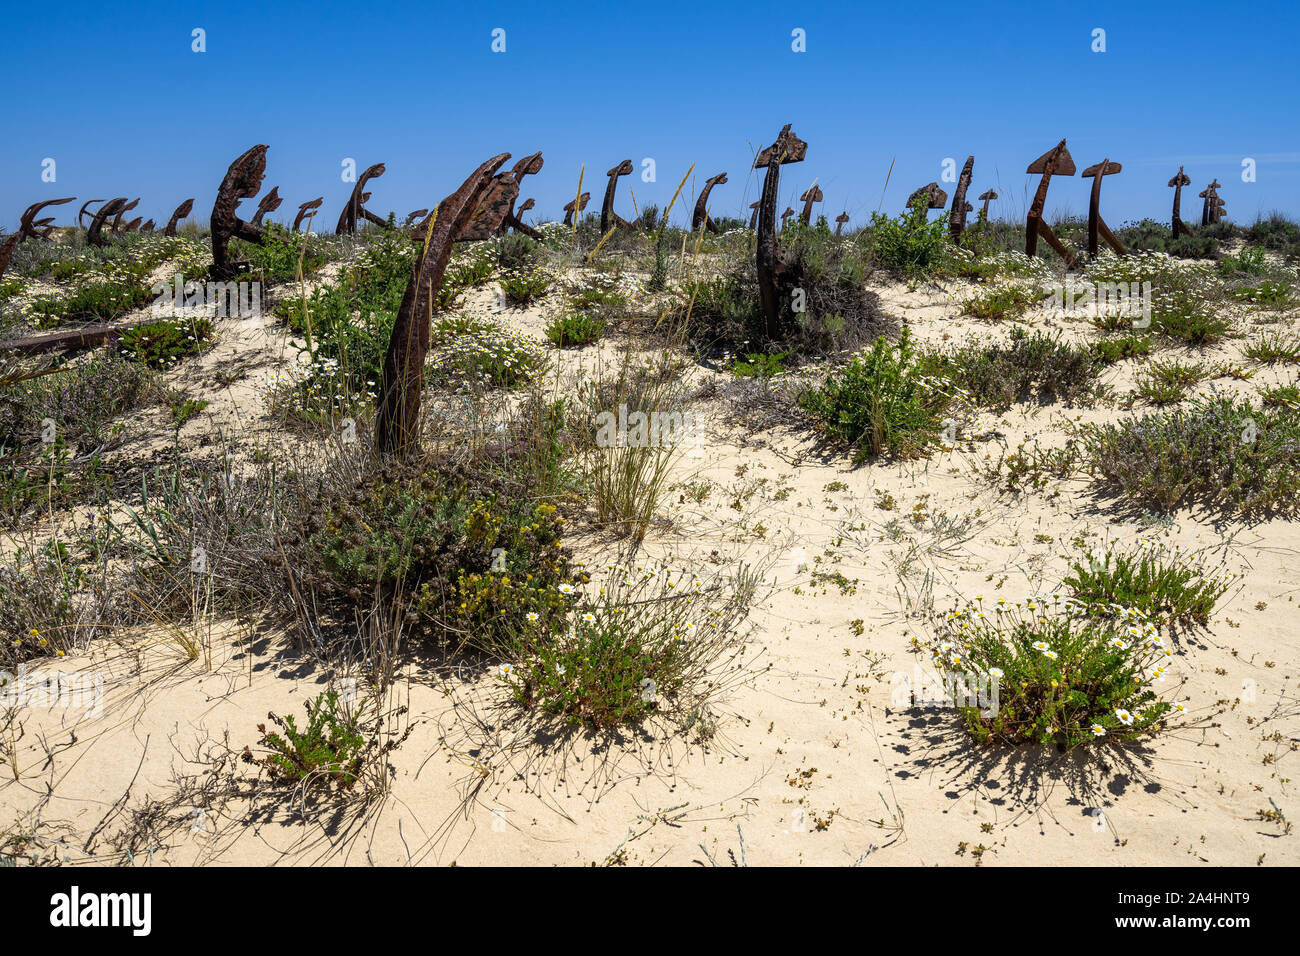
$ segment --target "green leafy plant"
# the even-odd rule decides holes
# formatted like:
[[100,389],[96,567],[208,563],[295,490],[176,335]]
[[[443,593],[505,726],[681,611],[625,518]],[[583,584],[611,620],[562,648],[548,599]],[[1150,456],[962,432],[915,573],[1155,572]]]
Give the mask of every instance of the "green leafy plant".
[[947,380],[965,391],[975,403],[1003,408],[1035,398],[1074,401],[1093,400],[1103,393],[1097,382],[1097,363],[1090,349],[1063,341],[1061,336],[1012,327],[1008,342],[972,341],[950,352],[925,351],[919,362],[925,372]]
[[587,345],[598,340],[605,331],[605,323],[602,319],[590,316],[580,312],[566,312],[558,315],[549,323],[545,330],[546,337],[554,344],[560,347],[579,347]]
[[1137,552],[1108,551],[1100,555],[1087,550],[1083,561],[1072,561],[1071,572],[1062,583],[1073,591],[1074,597],[1085,605],[1134,607],[1155,624],[1206,625],[1217,601],[1225,594],[1236,575],[1220,567],[1208,569],[1200,558],[1156,541],[1142,541]]
[[943,415],[954,405],[950,388],[919,370],[909,333],[904,330],[896,347],[880,336],[868,352],[853,359],[846,367],[828,377],[824,384],[801,395],[800,404],[830,433],[858,447],[860,459],[887,453],[904,458],[921,456],[940,439]]
[[1160,699],[1150,685],[1165,675],[1168,649],[1157,628],[1131,607],[1112,617],[1090,614],[1084,606],[1056,597],[985,606],[981,600],[949,613],[939,628],[939,637],[927,644],[936,665],[952,681],[945,686],[946,699],[956,707],[969,734],[980,743],[992,745],[1048,744],[1064,751],[1077,747],[1121,743],[1152,734],[1162,728],[1164,716],[1184,706]]
[[122,353],[133,360],[157,369],[164,369],[186,358],[199,354],[214,337],[213,321],[204,317],[197,317],[191,320],[163,320],[125,329],[117,345]]
[[598,582],[565,595],[564,614],[528,621],[516,640],[517,656],[498,670],[517,704],[573,726],[601,730],[640,723],[654,715],[684,721],[701,712],[717,686],[711,676],[720,659],[733,658],[739,651],[733,631],[745,614],[747,598],[743,584],[724,593],[721,583],[683,570],[651,566],[610,566]]
[[534,267],[513,270],[504,274],[499,280],[502,291],[508,303],[514,305],[525,306],[547,294],[554,283],[554,277],[546,271]]
[[895,219],[873,212],[868,234],[870,252],[874,262],[884,268],[912,276],[921,274],[942,262],[947,254],[947,235],[946,220],[942,218],[930,220],[926,197],[918,197],[909,209]]
[[[272,712],[268,716],[280,729],[279,733],[268,731],[265,724],[259,724],[257,729],[263,735],[258,743],[271,751],[261,761],[275,780],[296,784],[323,782],[326,786],[344,790],[351,788],[361,776],[366,753],[371,747],[363,726],[366,704],[364,700],[355,708],[344,707],[337,691],[329,690],[306,702],[307,726],[300,730],[292,713],[281,717]],[[246,759],[252,759],[251,752],[246,751]]]
[[1079,434],[1081,453],[1090,473],[1101,485],[1142,506],[1169,510],[1193,504],[1246,514],[1296,514],[1300,507],[1300,421],[1295,416],[1252,408],[1248,403],[1218,396],[1115,424],[1085,424]]

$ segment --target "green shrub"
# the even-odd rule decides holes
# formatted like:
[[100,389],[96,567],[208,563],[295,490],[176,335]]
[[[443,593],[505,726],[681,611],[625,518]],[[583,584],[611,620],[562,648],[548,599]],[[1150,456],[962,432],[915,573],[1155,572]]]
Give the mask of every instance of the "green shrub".
[[542,346],[521,333],[489,323],[470,320],[444,320],[435,327],[431,340],[429,371],[431,379],[438,384],[463,387],[470,383],[497,387],[514,388],[533,379],[544,371],[548,361]]
[[1143,377],[1139,380],[1138,387],[1139,394],[1151,404],[1161,405],[1175,403],[1183,400],[1187,390],[1210,376],[1210,371],[1201,363],[1185,364],[1176,360],[1151,362],[1145,369]]
[[1097,339],[1089,343],[1089,348],[1097,361],[1106,364],[1113,364],[1124,359],[1144,357],[1150,354],[1152,347],[1150,338],[1137,336],[1131,333],[1120,337]]
[[[307,727],[299,731],[293,714],[280,717],[272,712],[268,716],[280,729],[281,733],[269,732],[265,724],[257,725],[262,736],[258,743],[272,751],[261,760],[273,780],[294,784],[319,783],[341,790],[350,789],[361,776],[367,752],[376,746],[367,734],[364,700],[355,708],[346,707],[340,701],[337,691],[330,690],[318,695],[315,700],[306,702]],[[253,760],[251,752],[246,751],[246,760]]]
[[604,332],[606,324],[603,320],[580,312],[570,313],[566,312],[556,316],[545,329],[546,336],[552,343],[560,347],[582,347],[598,340]]
[[595,584],[567,595],[563,615],[528,621],[514,642],[518,655],[499,670],[516,703],[576,727],[600,730],[641,723],[653,715],[675,719],[680,724],[701,712],[716,685],[713,672],[718,660],[735,651],[733,630],[744,613],[743,595],[734,593],[718,599],[719,586],[688,572],[666,568],[610,566],[597,591]]
[[1254,361],[1265,364],[1282,363],[1300,363],[1300,337],[1275,332],[1273,333],[1261,333],[1258,339],[1246,345],[1243,349],[1243,354]]
[[1200,504],[1213,509],[1255,515],[1274,513],[1293,515],[1300,511],[1300,419],[1254,408],[1247,403],[1214,396],[1177,409],[1149,414],[1117,424],[1086,424],[1080,431],[1080,445],[1089,471],[1100,484],[1140,506],[1168,511],[1186,505]]
[[1218,568],[1208,570],[1201,559],[1158,542],[1142,541],[1137,554],[1109,550],[1100,556],[1090,551],[1085,554],[1085,560],[1072,562],[1070,574],[1062,583],[1071,589],[1076,599],[1086,605],[1117,605],[1136,608],[1156,625],[1207,625],[1215,604],[1225,594],[1236,575]]
[[546,295],[553,285],[554,277],[549,273],[537,268],[511,270],[500,278],[500,285],[508,303],[524,307],[533,301]]
[[66,322],[107,322],[144,305],[152,300],[150,290],[133,279],[92,281],[77,286],[69,291],[39,296],[29,303],[27,309],[32,322],[39,330],[61,326]]
[[164,320],[128,328],[123,331],[118,344],[120,351],[130,359],[156,369],[164,369],[177,363],[184,358],[200,354],[206,344],[214,338],[213,322],[205,317],[197,317],[190,320]]
[[998,321],[1023,315],[1030,307],[1042,302],[1042,295],[1037,289],[1016,285],[1008,285],[979,293],[963,302],[962,309],[964,314],[983,319]]
[[248,260],[248,278],[265,284],[294,282],[298,277],[300,259],[302,276],[310,276],[330,259],[325,247],[325,238],[305,232],[294,233],[274,222],[266,222],[260,243],[255,243],[237,239],[232,241],[229,253],[233,260]]
[[1219,272],[1225,276],[1233,276],[1242,275],[1261,276],[1267,274],[1270,268],[1265,255],[1265,249],[1261,246],[1247,245],[1238,254],[1224,256],[1219,263]]
[[[930,650],[939,669],[953,681],[945,689],[973,739],[988,745],[1051,744],[1063,751],[1086,745],[1118,744],[1159,731],[1166,713],[1184,710],[1183,705],[1160,700],[1150,685],[1166,673],[1167,648],[1157,629],[1134,608],[1125,609],[1116,621],[1101,617],[1059,597],[1011,603],[1001,601],[987,609],[981,600],[949,614]],[[970,693],[971,685],[982,688],[978,695]],[[996,688],[996,705],[989,689]]]
[[925,198],[918,198],[914,205],[895,219],[873,212],[869,232],[869,246],[872,260],[881,267],[910,276],[918,275],[932,269],[947,257],[947,222],[945,218],[930,220]]
[[904,330],[896,348],[880,336],[868,352],[853,359],[844,369],[831,375],[823,385],[804,394],[800,399],[801,406],[819,420],[822,426],[833,435],[858,447],[860,459],[888,453],[903,458],[920,456],[939,441],[943,415],[951,408],[953,401],[945,386],[920,372],[908,331]]
[[15,448],[34,440],[45,419],[54,421],[56,435],[74,442],[85,442],[92,446],[102,444],[121,415],[146,405],[157,397],[157,376],[147,368],[110,349],[94,352],[54,373],[0,388],[0,443],[11,455]]
[[1229,290],[1229,295],[1236,300],[1245,302],[1267,309],[1283,309],[1291,307],[1296,301],[1294,288],[1289,281],[1266,281],[1254,286],[1239,287]]
[[1007,343],[983,344],[975,340],[951,352],[926,351],[920,359],[921,366],[927,373],[944,378],[963,390],[978,404],[1004,408],[1030,399],[1072,401],[1089,400],[1099,397],[1096,362],[1089,348],[1064,342],[1060,336],[1038,332],[1028,333],[1022,328],[1014,327]]
[[788,354],[784,352],[775,353],[750,353],[734,359],[731,366],[731,372],[738,377],[772,378],[783,374],[786,370],[784,364]]
[[394,465],[384,474],[362,478],[349,497],[324,502],[320,514],[305,515],[301,536],[316,567],[312,579],[326,601],[353,603],[379,594],[408,608],[414,632],[442,644],[500,653],[533,613],[546,620],[565,606],[559,587],[580,579],[560,539],[563,522],[554,505],[527,501],[504,485],[483,478],[471,484],[428,463],[421,470],[412,465]]

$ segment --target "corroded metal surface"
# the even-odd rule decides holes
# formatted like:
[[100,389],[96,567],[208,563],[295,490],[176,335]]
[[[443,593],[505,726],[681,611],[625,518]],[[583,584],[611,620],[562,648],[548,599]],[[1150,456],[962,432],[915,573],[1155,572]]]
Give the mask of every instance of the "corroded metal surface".
[[907,199],[907,210],[912,209],[917,200],[921,198],[925,199],[927,210],[944,209],[947,203],[947,193],[935,182],[931,182],[913,192]]
[[977,198],[983,202],[983,206],[981,212],[981,219],[987,220],[990,201],[999,198],[997,192],[991,188]]
[[849,221],[850,219],[846,212],[842,212],[836,219],[835,236],[841,236],[843,225]]
[[1090,195],[1088,225],[1088,255],[1095,258],[1099,249],[1099,237],[1104,239],[1121,257],[1127,253],[1106,225],[1100,214],[1099,207],[1101,185],[1103,176],[1117,174],[1123,169],[1120,163],[1111,163],[1108,157],[1100,163],[1087,168],[1080,174],[1082,178],[1094,178]]
[[99,246],[103,245],[102,232],[103,227],[108,217],[117,214],[118,210],[128,202],[124,196],[109,200],[105,203],[93,214],[91,222],[87,232],[87,240],[88,244]]
[[496,172],[510,158],[507,152],[490,159],[473,172],[456,192],[444,199],[422,224],[425,239],[417,255],[417,260],[397,315],[384,360],[376,424],[377,448],[383,455],[402,455],[415,444],[434,299],[441,285],[453,243],[486,193]]
[[1028,166],[1027,174],[1041,173],[1041,179],[1026,218],[1026,255],[1032,259],[1036,253],[1037,241],[1040,234],[1065,261],[1069,270],[1077,269],[1080,265],[1075,257],[1060,241],[1042,217],[1047,191],[1052,176],[1057,174],[1071,176],[1077,171],[1066,145],[1066,140],[1062,139],[1057,145]]
[[[458,236],[456,241],[471,241],[488,239],[500,233],[518,195],[520,186],[511,170],[494,175],[487,189]],[[422,236],[417,232],[417,239]]]
[[91,203],[103,202],[103,199],[92,199],[85,202],[78,213],[77,222],[78,226],[80,227],[84,226],[84,217],[87,213],[88,207]]
[[75,197],[69,197],[60,199],[46,200],[29,206],[20,218],[19,243],[29,238],[47,238],[53,219],[36,221],[37,214],[46,207],[54,205],[61,205],[75,201]]
[[273,187],[260,201],[251,220],[254,225],[261,226],[263,218],[267,213],[275,211],[282,205],[283,201],[278,192],[278,187]]
[[[312,200],[304,202],[300,205],[292,226],[293,231],[298,231],[304,219],[314,215],[314,211],[320,208],[323,203],[323,197],[318,197]],[[421,210],[420,213],[424,214],[428,210]]]
[[953,242],[959,242],[965,228],[967,214],[974,208],[966,201],[966,196],[973,173],[974,158],[972,154],[967,159],[960,174],[954,194],[953,202],[949,220],[950,237]]
[[4,238],[0,243],[0,278],[2,278],[8,266],[15,248],[17,247],[20,237],[20,233],[12,233]]
[[167,225],[163,231],[163,236],[174,236],[176,233],[176,227],[180,220],[190,215],[194,204],[194,197],[186,200],[175,209]]
[[[541,234],[522,222],[522,212],[532,208],[533,200],[529,199],[524,206],[517,209],[512,206],[503,219],[498,228],[498,234],[505,234],[510,228],[536,239],[542,239]],[[517,187],[521,188],[524,177],[539,173],[544,165],[543,154],[539,151],[522,159],[513,166],[511,172]],[[520,190],[516,189],[516,199]]]
[[707,209],[709,196],[714,187],[728,182],[727,175],[725,171],[706,180],[703,188],[697,198],[692,217],[691,229],[695,230],[703,226],[711,232],[715,233],[719,231],[716,225],[708,214]]
[[262,228],[244,221],[237,216],[237,206],[242,199],[255,197],[260,190],[265,174],[267,145],[259,144],[249,149],[231,163],[219,188],[210,219],[212,249],[214,262],[210,274],[215,280],[226,280],[238,270],[235,266],[227,261],[227,248],[232,237],[259,243],[263,234]]
[[634,168],[630,160],[625,160],[607,172],[608,181],[602,206],[601,221],[601,231],[602,235],[608,232],[611,227],[615,225],[630,228],[631,224],[617,215],[613,208],[617,182],[621,176],[630,175]]
[[367,168],[357,180],[347,203],[341,213],[336,228],[336,234],[355,234],[360,218],[382,225],[386,222],[365,210],[364,203],[369,194],[364,195],[366,185],[370,179],[382,176],[386,169],[385,164],[379,163]]
[[111,230],[115,235],[121,228],[125,213],[135,209],[138,205],[141,197],[137,197],[136,199],[122,206],[118,211],[114,219]]
[[750,231],[755,231],[760,208],[761,206],[761,200],[751,204],[749,208],[752,210],[751,219],[748,227]]
[[819,186],[813,185],[801,195],[800,200],[804,205],[800,215],[800,222],[805,226],[810,225],[812,209],[813,204],[824,200],[824,196]]
[[754,168],[766,168],[758,213],[758,229],[756,259],[760,297],[765,319],[767,336],[775,338],[780,327],[782,294],[788,280],[792,279],[776,254],[776,206],[779,189],[780,167],[785,164],[804,161],[808,145],[793,133],[790,124],[786,124],[773,144],[761,151],[755,159]]
[[[567,226],[572,226],[575,210],[575,201],[571,200],[562,207],[565,212],[563,224]],[[577,199],[577,212],[580,213],[585,209],[590,199],[591,194],[588,192],[583,192]]]
[[522,215],[533,208],[536,200],[529,198],[519,205],[516,210],[507,217],[504,226],[511,228],[536,240],[540,240],[544,238],[541,233],[522,221]]
[[1175,189],[1172,212],[1172,238],[1177,239],[1181,235],[1182,227],[1180,215],[1181,188],[1190,184],[1192,180],[1186,175],[1182,166],[1180,166],[1177,174],[1169,180],[1167,185]]

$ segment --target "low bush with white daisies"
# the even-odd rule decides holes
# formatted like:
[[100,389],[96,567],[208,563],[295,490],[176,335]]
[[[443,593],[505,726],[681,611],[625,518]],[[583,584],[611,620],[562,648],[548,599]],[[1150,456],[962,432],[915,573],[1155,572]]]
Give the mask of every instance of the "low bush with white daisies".
[[1058,749],[1134,740],[1158,732],[1172,714],[1184,712],[1184,704],[1161,694],[1155,686],[1167,679],[1172,651],[1157,627],[1138,608],[1087,605],[1057,596],[985,603],[981,596],[966,606],[949,612],[940,623],[937,639],[917,643],[930,652],[937,667],[949,677],[993,688],[992,700],[973,701],[956,694],[952,698],[967,730],[978,742],[988,744],[1054,744]]
[[609,565],[602,574],[581,576],[585,583],[559,586],[568,604],[564,613],[548,616],[528,613],[525,628],[515,636],[516,659],[497,670],[518,705],[570,724],[599,730],[636,723],[656,715],[680,723],[703,711],[743,652],[736,629],[746,616],[753,585],[742,572],[739,578],[702,577],[688,570],[652,565],[629,567]]

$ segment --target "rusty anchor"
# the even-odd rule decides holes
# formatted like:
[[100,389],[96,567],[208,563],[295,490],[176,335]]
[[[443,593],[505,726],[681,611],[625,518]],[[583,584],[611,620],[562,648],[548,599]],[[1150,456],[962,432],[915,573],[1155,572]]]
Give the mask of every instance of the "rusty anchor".
[[1090,195],[1088,225],[1088,255],[1095,258],[1099,249],[1099,236],[1109,244],[1119,256],[1123,256],[1127,254],[1123,247],[1107,226],[1099,212],[1100,191],[1103,176],[1119,173],[1122,169],[1121,164],[1110,162],[1108,157],[1102,163],[1086,168],[1081,174],[1082,178],[1093,177],[1093,183]]
[[727,172],[723,172],[706,180],[705,184],[696,201],[692,217],[691,230],[698,229],[702,225],[711,232],[716,234],[719,230],[716,224],[708,214],[707,209],[708,198],[714,186],[728,183]]
[[1047,191],[1053,174],[1072,176],[1077,169],[1066,146],[1066,140],[1062,139],[1058,145],[1032,162],[1026,170],[1027,174],[1040,173],[1041,178],[1026,218],[1026,257],[1035,257],[1038,238],[1041,234],[1066,263],[1069,270],[1079,269],[1079,262],[1057,237],[1042,217]]

